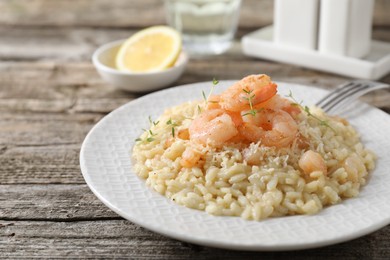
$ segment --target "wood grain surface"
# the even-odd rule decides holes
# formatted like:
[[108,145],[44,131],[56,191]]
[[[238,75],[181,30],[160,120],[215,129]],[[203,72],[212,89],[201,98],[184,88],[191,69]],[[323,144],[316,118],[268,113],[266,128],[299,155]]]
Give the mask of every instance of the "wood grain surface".
[[[116,90],[101,79],[90,62],[91,54],[101,44],[126,37],[146,26],[165,23],[162,0],[0,0],[0,258],[75,258],[186,259],[302,259],[390,259],[390,226],[358,239],[329,247],[293,252],[246,252],[223,250],[183,243],[149,231],[121,218],[101,203],[86,186],[79,169],[79,152],[81,144],[89,130],[105,115],[116,108],[142,95]],[[183,76],[173,85],[209,81],[214,77],[221,79],[238,79],[248,74],[261,72],[271,75],[274,80],[305,84],[327,89],[331,89],[350,78],[289,65],[245,57],[241,52],[239,40],[242,35],[258,28],[272,23],[273,0],[243,0],[240,23],[235,44],[225,55],[203,59],[191,59]],[[390,42],[390,0],[377,0],[375,6],[373,38]],[[379,91],[364,97],[364,101],[390,113],[390,91]],[[380,80],[390,84],[390,74]]]

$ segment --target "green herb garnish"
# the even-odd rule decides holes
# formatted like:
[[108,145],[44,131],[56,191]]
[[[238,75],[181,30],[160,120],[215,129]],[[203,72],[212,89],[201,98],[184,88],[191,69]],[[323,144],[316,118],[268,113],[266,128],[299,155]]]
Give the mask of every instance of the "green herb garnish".
[[256,110],[253,106],[253,99],[255,96],[255,94],[253,94],[253,90],[251,90],[243,89],[243,90],[247,95],[248,96],[243,99],[249,100],[248,101],[250,108],[250,110],[246,113],[241,116],[245,116],[250,115],[254,116],[263,109]]
[[293,96],[291,90],[289,91],[289,95],[285,96],[290,98],[295,102],[291,104],[298,107],[302,110],[305,111],[308,116],[313,118],[317,120],[320,124],[320,125],[328,127],[334,131],[335,132],[337,131],[331,127],[328,123],[328,121],[324,120],[323,120],[312,114],[309,107],[305,105],[305,106],[302,105],[302,101],[300,102],[297,101]]
[[175,126],[177,126],[177,124],[170,118],[166,123],[167,125],[171,125],[171,129],[172,137],[175,137]]
[[213,103],[218,103],[215,101],[209,101],[210,98],[213,92],[215,87],[219,82],[216,78],[213,78],[212,82],[212,86],[210,91],[208,95],[207,94],[207,98],[205,93],[206,92],[202,91],[202,96],[204,101],[207,106],[208,102]]
[[149,114],[148,120],[149,118],[150,125],[152,125],[156,126],[159,122],[160,121],[153,121],[150,115]]
[[175,128],[173,126],[171,130],[172,134],[172,137],[175,137]]
[[212,80],[213,86],[214,86],[218,84],[219,82],[220,81],[215,78],[213,78],[213,82]]
[[207,104],[208,100],[208,98],[206,96],[204,91],[202,89],[202,95],[205,103]]
[[[143,131],[147,133],[147,137],[144,140],[140,138],[136,138],[135,141],[137,142],[144,141],[151,142],[155,140],[154,136],[158,135],[155,132],[154,134],[152,130],[141,129],[143,130]],[[150,117],[149,118],[150,120]]]

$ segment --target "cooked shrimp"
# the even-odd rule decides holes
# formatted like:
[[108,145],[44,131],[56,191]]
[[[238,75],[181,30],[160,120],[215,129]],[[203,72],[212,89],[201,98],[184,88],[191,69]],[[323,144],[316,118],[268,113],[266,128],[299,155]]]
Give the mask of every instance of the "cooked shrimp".
[[258,105],[259,106],[255,106],[255,109],[264,108],[266,108],[276,110],[283,110],[293,116],[300,113],[301,111],[299,107],[298,107],[292,102],[288,99],[284,98],[279,95],[275,95],[270,99],[268,101]]
[[240,133],[248,140],[252,142],[256,142],[261,141],[261,143],[267,146],[285,147],[291,144],[296,137],[298,131],[298,127],[296,123],[292,117],[286,112],[282,110],[277,111],[266,109],[256,113],[256,115],[247,115],[243,117],[244,121],[243,125],[239,127]]
[[217,147],[223,146],[224,143],[239,133],[232,118],[224,110],[220,109],[213,109],[211,110],[207,110],[203,112],[197,117],[193,120],[189,128],[190,139],[202,144],[206,144],[210,142]]
[[189,132],[188,128],[183,129],[179,130],[177,135],[178,137],[179,138],[185,140],[189,140]]
[[310,145],[310,143],[308,139],[299,133],[296,138],[295,141],[296,144],[299,149],[304,149],[306,150]]
[[298,162],[299,166],[303,171],[307,175],[315,171],[320,171],[325,175],[327,175],[327,167],[325,161],[322,156],[318,153],[311,150],[307,150],[301,157]]
[[273,97],[277,93],[277,88],[276,84],[272,83],[270,77],[261,73],[260,75],[251,75],[244,78],[233,85],[228,89],[221,94],[220,99],[220,105],[223,109],[236,112],[244,110],[249,108],[249,102],[248,97],[253,96],[251,99],[252,105],[256,105],[266,101]]
[[219,104],[220,100],[220,96],[218,95],[213,95],[209,97],[207,101],[207,105],[206,108],[209,109],[216,109],[221,108]]
[[190,168],[196,165],[200,159],[201,157],[200,153],[196,151],[192,148],[191,147],[187,147],[184,152],[183,152],[181,161],[180,162],[181,165],[186,168]]
[[236,127],[238,127],[243,124],[243,119],[240,112],[236,112],[226,111],[226,112],[231,118]]

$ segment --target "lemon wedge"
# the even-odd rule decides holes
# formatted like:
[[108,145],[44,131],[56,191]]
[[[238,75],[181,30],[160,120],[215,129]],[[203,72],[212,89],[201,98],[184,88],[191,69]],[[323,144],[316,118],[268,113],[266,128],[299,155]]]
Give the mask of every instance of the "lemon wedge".
[[171,27],[163,26],[155,26],[147,28],[136,33],[129,38],[123,43],[118,52],[115,60],[117,69],[122,71],[139,72],[146,72],[159,71],[173,66],[181,51],[181,38],[179,33]]

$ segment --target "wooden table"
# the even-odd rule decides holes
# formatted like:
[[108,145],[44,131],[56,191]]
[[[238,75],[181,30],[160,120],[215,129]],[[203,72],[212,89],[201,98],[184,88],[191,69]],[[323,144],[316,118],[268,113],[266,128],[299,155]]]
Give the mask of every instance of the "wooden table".
[[[153,259],[214,258],[229,259],[245,257],[272,258],[296,258],[304,257],[328,259],[335,256],[344,259],[390,259],[390,226],[356,240],[328,247],[297,252],[261,253],[230,251],[187,244],[154,233],[121,218],[101,203],[86,186],[79,167],[79,152],[82,141],[92,126],[113,109],[140,96],[116,90],[101,79],[90,62],[91,54],[99,45],[117,39],[126,38],[135,31],[147,26],[164,23],[164,14],[162,0],[95,0],[23,0],[0,0],[0,258],[71,258],[75,257]],[[191,60],[186,71],[176,85],[210,80],[214,77],[221,79],[238,79],[250,73],[267,73],[275,80],[299,83],[330,89],[349,78],[289,65],[249,58],[242,55],[238,40],[242,35],[272,22],[273,0],[244,0],[236,45],[227,54],[207,59]],[[390,4],[388,0],[376,0],[373,38],[390,42]],[[379,91],[364,98],[367,102],[390,113],[390,92]],[[390,74],[380,80],[390,83]]]

